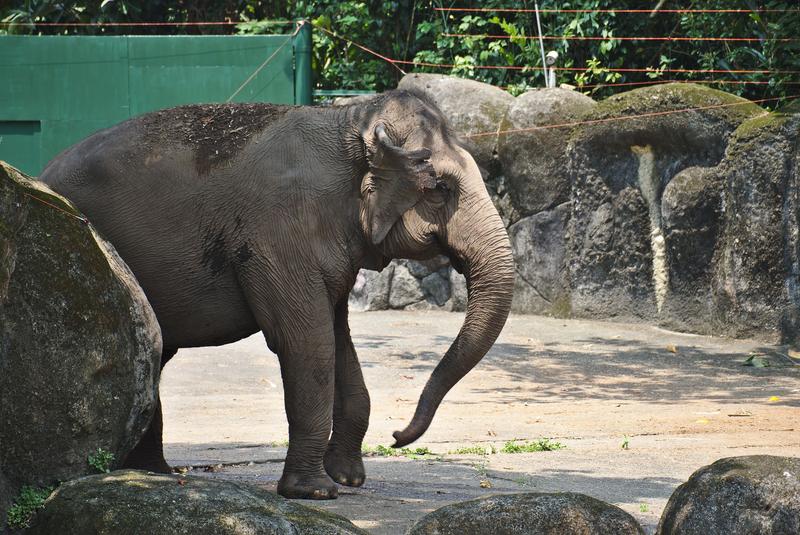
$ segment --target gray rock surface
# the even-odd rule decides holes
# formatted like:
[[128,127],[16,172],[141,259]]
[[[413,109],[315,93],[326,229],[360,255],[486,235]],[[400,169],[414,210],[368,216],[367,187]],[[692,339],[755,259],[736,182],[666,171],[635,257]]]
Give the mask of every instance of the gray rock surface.
[[392,308],[401,308],[424,299],[425,295],[422,289],[420,281],[412,275],[406,266],[402,264],[396,264],[394,270],[394,274],[392,278],[389,299],[389,306]]
[[450,296],[450,286],[449,277],[447,278],[442,277],[439,273],[431,273],[431,274],[423,278],[421,282],[421,286],[425,294],[426,298],[429,298],[439,306],[442,306],[446,303]]
[[[405,75],[398,84],[399,89],[417,90],[427,94],[441,110],[458,133],[464,136],[496,132],[514,99],[508,92],[494,86],[471,80],[435,74],[414,74]],[[474,146],[472,152],[479,166],[491,174],[495,174],[498,135],[493,134],[469,139]]]
[[669,288],[662,312],[663,322],[671,328],[687,330],[712,331],[708,321],[713,311],[711,306],[712,264],[716,250],[721,216],[721,182],[716,168],[690,167],[678,173],[666,186],[662,195],[661,206]]
[[657,534],[662,535],[705,535],[712,534],[741,535],[794,535],[800,532],[800,458],[760,455],[721,459],[697,471],[672,494],[662,515]]
[[[758,106],[730,94],[690,84],[664,84],[622,93],[598,103],[583,119],[597,122],[581,126],[573,133],[568,153],[572,183],[572,208],[567,251],[573,313],[579,316],[640,318],[650,320],[658,318],[669,289],[663,237],[662,192],[673,177],[690,166],[713,167],[721,161],[731,134],[742,122],[764,112]],[[704,108],[693,112],[679,111],[689,108]],[[669,111],[677,113],[651,115]]]
[[380,272],[362,269],[357,276],[357,279],[349,297],[349,306],[354,310],[360,311],[377,310],[384,310],[389,308],[389,295],[395,264],[391,263]]
[[555,207],[570,200],[570,180],[568,169],[567,143],[575,127],[566,127],[525,130],[537,127],[575,122],[595,106],[595,102],[590,98],[576,91],[558,88],[531,90],[515,98],[499,130],[512,132],[499,136],[498,153],[507,188],[514,208],[521,218]]
[[160,534],[227,535],[302,535],[366,534],[342,516],[306,507],[254,486],[194,476],[164,475],[127,470],[82,478],[64,483],[47,501],[43,510],[37,514],[28,533],[32,535],[84,535],[90,533],[104,533],[118,535]]
[[453,269],[450,270],[450,285],[451,291],[450,308],[451,310],[460,312],[466,310],[468,299],[468,292],[465,277]]
[[714,315],[728,333],[737,336],[754,336],[787,343],[797,342],[800,338],[800,247],[798,217],[798,178],[800,174],[800,156],[797,149],[800,136],[800,116],[775,113],[753,119],[741,125],[732,136],[725,159],[718,169],[722,182],[722,205],[724,212],[717,251],[713,287]]
[[568,284],[566,277],[565,254],[566,250],[565,233],[570,212],[570,203],[563,203],[552,210],[541,212],[518,221],[508,229],[517,270],[512,308],[516,312],[550,314],[562,317],[568,316],[570,311]]
[[135,278],[110,245],[96,234],[92,227],[75,218],[79,214],[71,204],[42,184],[28,178],[0,161],[0,363],[0,468],[16,492],[22,484],[41,486],[92,472],[86,457],[100,447],[114,454],[119,463],[140,439],[154,410],[161,355],[161,334],[156,318]]
[[6,513],[13,503],[15,491],[15,489],[3,474],[1,464],[0,466],[0,533],[4,533],[4,529],[6,525],[7,521]]
[[445,506],[423,517],[408,531],[408,535],[520,535],[533,533],[540,535],[643,535],[644,531],[634,518],[619,508],[583,494],[571,493],[522,493],[489,496]]

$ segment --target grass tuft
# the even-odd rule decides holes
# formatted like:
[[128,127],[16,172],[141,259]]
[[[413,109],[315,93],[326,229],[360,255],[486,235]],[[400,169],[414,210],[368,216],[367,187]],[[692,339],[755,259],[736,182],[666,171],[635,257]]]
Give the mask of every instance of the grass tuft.
[[520,443],[514,440],[506,442],[502,449],[499,451],[502,453],[525,453],[534,452],[553,451],[563,449],[566,447],[564,444],[546,439],[538,439],[540,440]]

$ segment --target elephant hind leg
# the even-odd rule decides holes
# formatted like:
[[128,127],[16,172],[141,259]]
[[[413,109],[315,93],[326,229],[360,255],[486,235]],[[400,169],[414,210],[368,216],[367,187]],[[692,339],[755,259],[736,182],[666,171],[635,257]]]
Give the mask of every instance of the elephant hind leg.
[[[125,468],[139,469],[157,473],[172,473],[172,470],[164,458],[162,433],[163,427],[162,411],[159,392],[154,414],[149,426],[139,442],[128,455],[122,465]],[[173,357],[177,350],[173,349],[165,349],[162,354],[161,367],[162,371],[168,361]]]

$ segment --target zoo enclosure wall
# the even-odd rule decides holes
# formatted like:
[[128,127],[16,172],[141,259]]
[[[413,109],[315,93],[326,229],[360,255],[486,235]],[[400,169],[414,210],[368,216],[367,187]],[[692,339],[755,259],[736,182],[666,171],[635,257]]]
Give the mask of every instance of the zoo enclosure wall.
[[[279,104],[311,104],[311,29],[306,25],[289,35],[220,36],[1,36],[0,42],[0,157],[30,175],[38,175],[46,163],[59,152],[94,132],[146,112],[189,103],[234,101],[239,102],[269,102]],[[269,68],[259,69],[268,57]]]

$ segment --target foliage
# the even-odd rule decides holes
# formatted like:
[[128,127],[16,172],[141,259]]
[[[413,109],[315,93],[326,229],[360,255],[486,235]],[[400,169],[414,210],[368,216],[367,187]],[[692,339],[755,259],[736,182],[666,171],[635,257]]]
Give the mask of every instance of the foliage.
[[500,451],[502,453],[525,453],[534,452],[553,451],[563,449],[566,447],[564,444],[546,439],[540,439],[540,440],[529,442],[519,443],[513,440],[506,443]]
[[447,452],[450,454],[473,454],[486,455],[498,453],[496,449],[493,445],[482,446],[478,445],[463,447]]
[[[441,0],[291,0],[283,3],[260,0],[157,0],[149,2],[130,0],[86,1],[16,0],[14,7],[0,9],[0,19],[14,24],[5,26],[10,33],[241,33],[290,33],[294,18],[307,18],[315,24],[313,65],[318,89],[383,89],[394,87],[404,71],[435,72],[471,78],[507,88],[513,94],[544,85],[541,52],[537,38],[535,13],[491,11],[507,7],[533,10],[533,1],[469,0],[445,2]],[[800,65],[799,16],[797,0],[648,0],[540,0],[539,8],[551,11],[540,14],[543,33],[558,38],[545,41],[545,48],[559,53],[558,82],[572,84],[600,97],[643,84],[673,80],[713,82],[711,86],[752,98],[786,96],[800,91]],[[118,22],[139,21],[174,22],[242,20],[239,25],[166,27],[58,27],[36,26],[42,22]],[[736,13],[598,13],[595,9],[652,9],[657,5],[663,9],[741,9]],[[393,65],[352,44],[327,34],[322,28],[391,58],[406,62]],[[624,40],[619,37],[675,37],[688,40]],[[707,41],[701,37],[752,38],[756,41]],[[434,7],[482,8],[475,11],[434,11]],[[714,70],[706,73],[679,72],[688,69]],[[570,37],[594,37],[598,40],[571,40]],[[781,13],[767,10],[791,9],[795,11]],[[736,72],[764,69],[767,73]],[[486,65],[514,68],[484,69]],[[564,12],[581,8],[588,12]],[[634,68],[645,72],[619,71]]]
[[111,470],[111,466],[115,458],[114,454],[99,447],[95,452],[89,455],[87,459],[89,465],[100,473],[109,473]]
[[428,447],[408,448],[402,448],[398,449],[379,445],[373,448],[365,445],[362,448],[362,454],[368,456],[386,456],[393,457],[402,456],[414,459],[422,457],[435,455]]
[[43,507],[45,501],[50,495],[54,491],[54,487],[38,488],[24,485],[13,505],[9,509],[7,513],[7,523],[9,528],[14,529],[21,529],[29,527],[30,522],[36,512]]

